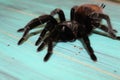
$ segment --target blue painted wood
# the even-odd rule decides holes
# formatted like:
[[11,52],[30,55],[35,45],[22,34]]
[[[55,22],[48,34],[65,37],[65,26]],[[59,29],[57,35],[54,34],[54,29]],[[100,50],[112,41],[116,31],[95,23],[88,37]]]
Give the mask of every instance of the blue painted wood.
[[43,58],[46,54],[47,48],[40,52],[36,52],[37,47],[33,45],[38,37],[38,35],[33,36],[28,39],[25,43],[20,46],[17,45],[17,41],[19,40],[22,35],[22,33],[17,33],[18,29],[23,27],[32,19],[40,15],[47,13],[49,14],[52,10],[56,8],[60,8],[64,10],[67,19],[69,20],[69,13],[72,6],[87,3],[105,3],[107,7],[103,10],[108,14],[109,14],[113,25],[115,29],[119,30],[118,31],[117,35],[120,35],[120,26],[119,28],[120,23],[119,22],[120,16],[119,11],[120,13],[120,5],[116,3],[106,2],[107,1],[87,0],[83,0],[79,1],[73,0],[62,0],[64,1],[54,0],[50,1],[44,0],[45,1],[39,0],[0,0],[0,80],[78,80],[82,79],[83,80],[120,80],[120,56],[119,52],[120,48],[120,41],[115,40],[102,36],[94,34],[90,36],[91,43],[96,55],[97,55],[99,61],[95,62],[91,61],[86,51],[82,45],[78,40],[74,42],[60,43],[57,44],[54,49],[53,54],[49,61],[47,62],[43,62]]

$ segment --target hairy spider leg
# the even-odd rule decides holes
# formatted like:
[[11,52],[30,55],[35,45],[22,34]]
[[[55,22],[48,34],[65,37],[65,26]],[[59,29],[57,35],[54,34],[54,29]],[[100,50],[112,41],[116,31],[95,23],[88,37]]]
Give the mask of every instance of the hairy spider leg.
[[48,45],[48,51],[45,57],[44,56],[44,61],[48,61],[52,54],[53,48],[53,44],[52,40],[49,40]]
[[71,8],[70,17],[71,22],[72,21],[75,20],[75,11],[78,7],[79,6],[75,6]]
[[[104,36],[112,38],[111,37],[111,36],[99,31],[94,30],[93,33],[98,34]],[[101,24],[99,28],[105,32],[108,32],[109,30],[107,26]],[[120,40],[120,36],[116,36],[117,37],[112,39]],[[114,32],[117,33],[117,30],[113,29]]]
[[[98,28],[99,28],[105,32],[108,32],[109,30],[109,28],[105,25],[101,24]],[[117,33],[117,30],[113,29],[114,32]]]
[[[45,35],[48,30],[47,28],[46,30],[46,26],[42,31],[40,35],[35,44],[36,46],[39,45],[42,39],[42,37],[43,39]],[[49,24],[45,25],[48,26],[48,25]]]
[[115,32],[113,28],[112,27],[109,16],[104,14],[101,14],[100,12],[99,17],[105,19],[107,21],[108,27],[108,31],[109,35],[113,38],[116,38]]
[[[57,14],[58,14],[59,18],[60,18],[60,22],[66,21],[66,20],[63,10],[62,10],[58,8],[57,8],[51,12],[50,15],[53,16]],[[23,32],[25,28],[21,28],[16,31],[18,32]]]
[[90,15],[93,19],[96,18],[105,19],[108,25],[108,32],[109,34],[113,39],[116,38],[115,32],[113,28],[112,27],[110,19],[108,15],[101,13],[93,13]]
[[23,32],[24,30],[24,28],[21,28],[16,31],[18,32]]
[[52,11],[50,15],[53,16],[57,14],[58,14],[60,21],[61,22],[67,21],[66,20],[63,10],[62,10],[58,8],[56,8],[56,9]]
[[59,33],[55,28],[51,33],[51,34],[46,37],[38,48],[37,51],[41,51],[44,47],[46,45],[48,45],[48,50],[46,56],[44,57],[44,61],[47,61],[50,57],[52,55],[53,47],[53,42],[58,40],[59,38]]
[[[93,33],[100,35],[111,38],[110,35],[108,35],[100,31],[93,30]],[[117,36],[115,40],[120,40],[120,36]]]
[[[44,36],[48,30],[49,30],[49,31],[53,29],[55,25],[54,26],[55,22],[52,23],[51,21],[49,22],[48,22],[46,26],[42,32],[41,33],[38,39],[35,44],[36,46],[40,44],[41,40]],[[51,12],[50,15],[53,16],[57,14],[58,14],[60,21],[60,22],[64,22],[66,20],[65,17],[64,13],[61,9],[57,8]]]
[[[52,40],[56,38],[58,33],[56,29],[54,29],[42,42],[38,48],[37,51],[41,51],[43,49],[46,44],[48,44],[49,40]],[[56,30],[56,31],[55,32],[55,30]]]
[[83,37],[83,40],[87,49],[90,56],[93,61],[97,61],[97,57],[96,57],[92,48],[90,44],[90,41],[87,35]]
[[41,51],[47,43],[48,47],[48,50],[46,56],[44,57],[44,61],[47,61],[49,59],[52,54],[53,46],[53,41],[51,37],[47,37],[38,48],[37,51]]
[[23,41],[25,40],[26,36],[29,32],[30,30],[35,28],[39,25],[44,24],[46,22],[50,21],[54,21],[55,19],[50,15],[41,15],[43,16],[39,16],[39,17],[32,20],[26,25],[24,29],[24,33],[22,37],[18,42],[18,44],[19,46],[22,42]]
[[45,28],[44,28],[39,36],[39,37],[36,42],[35,45],[38,46],[41,42],[41,41],[44,37],[47,31],[51,31],[50,32],[54,29],[56,24],[57,24],[57,22],[54,18],[54,21],[50,21],[46,24]]

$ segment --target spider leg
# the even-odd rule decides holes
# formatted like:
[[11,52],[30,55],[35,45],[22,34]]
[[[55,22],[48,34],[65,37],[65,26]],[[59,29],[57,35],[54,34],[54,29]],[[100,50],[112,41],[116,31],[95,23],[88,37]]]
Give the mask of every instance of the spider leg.
[[[97,34],[111,38],[111,36],[106,34],[99,31],[95,31],[94,29],[93,33]],[[99,28],[105,32],[108,32],[109,31],[108,27],[104,25],[99,25],[101,26],[97,28]],[[120,36],[116,36],[117,37],[112,39],[120,40]],[[113,29],[114,32],[117,33],[117,30]]]
[[39,45],[42,39],[45,35],[48,30],[44,29],[43,29],[38,39],[35,44],[36,46]]
[[48,45],[48,51],[45,57],[44,56],[44,61],[48,61],[48,60],[52,54],[53,46],[53,41],[51,37],[47,37],[38,48],[37,51],[41,51],[47,43]]
[[70,17],[71,21],[75,19],[75,11],[77,7],[78,9],[78,6],[75,6],[71,8],[70,16],[71,18]]
[[[36,41],[35,45],[39,45],[39,43],[40,43],[42,38],[43,38],[47,31],[51,31],[54,27],[54,24],[51,22],[47,23],[47,24],[45,28],[41,33],[37,41]],[[58,14],[59,18],[60,18],[60,22],[62,22],[66,20],[65,17],[64,13],[61,9],[57,8],[58,9],[53,10],[50,15],[53,16],[57,14]],[[56,22],[57,22],[57,21],[56,20]]]
[[24,28],[21,28],[16,31],[18,32],[23,32],[24,30]]
[[116,38],[116,36],[113,28],[112,27],[110,19],[108,15],[101,13],[93,13],[89,16],[92,17],[94,19],[98,18],[99,19],[105,19],[107,21],[108,27],[108,31],[109,35],[113,38]]
[[56,8],[56,9],[52,11],[50,15],[53,16],[57,14],[58,14],[59,18],[60,18],[60,22],[66,21],[66,20],[63,10],[62,10],[58,8]]
[[[41,44],[38,48],[37,51],[41,51],[47,43],[48,44],[49,41],[52,41],[52,40],[54,41],[57,38],[57,35],[58,35],[58,31],[55,29],[43,41]],[[53,40],[54,39],[54,40]]]
[[[30,30],[35,28],[39,25],[44,24],[46,22],[51,21],[55,23],[56,23],[56,20],[50,15],[41,15],[43,16],[39,16],[39,17],[32,20],[25,26],[23,35],[21,39],[19,40],[18,44],[19,46],[22,42],[23,41],[26,39],[26,35],[28,34]],[[23,28],[19,30],[17,31],[23,30]]]
[[93,61],[97,61],[97,57],[96,57],[92,48],[90,45],[90,42],[88,36],[84,36],[83,38],[84,44],[85,42],[85,47],[86,47],[90,56]]
[[41,41],[44,37],[47,31],[51,31],[50,32],[54,29],[55,25],[56,22],[57,24],[57,21],[54,22],[54,23],[50,21],[50,22],[47,23],[45,27],[42,31],[40,35],[35,44],[36,46],[40,44]]
[[[17,32],[21,32],[26,31],[27,28],[30,29],[28,28],[32,29],[36,27],[42,23],[40,22],[39,18],[40,17],[36,18],[32,20],[23,28],[18,29]],[[43,16],[44,16],[44,15],[43,14]],[[42,17],[42,16],[41,15],[41,17]]]
[[48,60],[52,54],[53,49],[54,45],[53,47],[53,42],[60,40],[59,39],[59,31],[58,33],[57,29],[54,29],[51,33],[51,34],[47,36],[49,37],[46,37],[38,48],[37,51],[41,51],[47,43],[48,47],[48,51],[45,57],[44,56],[44,61],[48,61]]
[[47,43],[47,40],[44,40],[41,44],[37,49],[37,52],[41,51]]
[[[39,45],[39,43],[40,43],[42,38],[43,38],[47,31],[51,31],[54,27],[54,24],[52,22],[48,22],[46,26],[42,32],[41,33],[38,39],[35,44],[35,45]],[[56,9],[52,11],[50,15],[53,16],[57,14],[58,14],[59,18],[60,18],[60,22],[62,22],[66,20],[65,17],[64,13],[61,9],[57,8]],[[56,20],[56,22],[57,22],[57,21]]]
[[[109,31],[108,27],[104,25],[100,25],[100,27],[99,28],[104,31],[107,32]],[[114,33],[117,33],[117,30],[113,29]]]
[[51,39],[48,43],[48,51],[45,57],[44,56],[44,61],[49,61],[47,60],[51,57],[53,48],[53,43]]

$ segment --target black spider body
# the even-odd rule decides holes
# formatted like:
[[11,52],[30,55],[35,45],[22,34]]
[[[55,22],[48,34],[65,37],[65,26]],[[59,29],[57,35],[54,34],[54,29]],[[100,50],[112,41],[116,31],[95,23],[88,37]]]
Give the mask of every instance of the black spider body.
[[[48,50],[47,54],[44,59],[44,61],[47,61],[51,55],[53,50],[53,43],[61,41],[61,42],[74,41],[77,39],[79,40],[82,39],[84,44],[85,44],[85,48],[86,48],[90,56],[93,61],[97,61],[97,59],[94,53],[94,51],[91,46],[90,41],[88,37],[91,33],[93,30],[93,29],[97,28],[101,29],[106,32],[107,32],[109,36],[115,39],[120,39],[120,37],[117,37],[115,34],[116,30],[112,29],[112,26],[108,15],[104,14],[102,10],[105,6],[103,3],[101,6],[100,6],[93,4],[83,4],[85,5],[78,6],[74,6],[71,10],[71,16],[70,21],[66,21],[64,13],[61,9],[58,8],[54,10],[48,15],[49,14],[39,16],[39,17],[32,20],[23,28],[19,29],[18,32],[24,31],[24,33],[21,39],[19,40],[18,45],[20,45],[26,38],[29,31],[35,28],[39,25],[46,23],[44,28],[41,33],[38,39],[35,44],[37,47],[40,43],[40,45],[37,50],[37,51],[41,51],[44,47],[46,45],[48,45]],[[102,24],[101,21],[103,19],[105,19],[107,21],[108,27]],[[59,21],[54,18],[54,14],[55,15],[58,14],[60,20]],[[45,38],[45,36],[48,31],[48,34]]]
[[75,41],[78,37],[78,28],[81,27],[77,22],[73,21],[64,21],[64,22],[59,24],[57,28],[60,27],[61,28],[60,35],[60,40],[64,42],[71,41]]

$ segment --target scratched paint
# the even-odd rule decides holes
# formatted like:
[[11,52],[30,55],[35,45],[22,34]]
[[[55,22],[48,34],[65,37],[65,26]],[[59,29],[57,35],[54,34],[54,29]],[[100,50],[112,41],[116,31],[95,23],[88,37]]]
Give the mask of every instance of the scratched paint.
[[[120,41],[114,40],[113,40],[109,38],[94,34],[90,36],[91,43],[96,55],[98,58],[98,62],[93,62],[89,57],[86,51],[82,45],[80,41],[71,42],[63,43],[58,43],[54,48],[53,54],[48,62],[43,62],[43,59],[47,51],[47,48],[40,52],[36,52],[37,47],[33,45],[35,44],[35,42],[39,35],[30,36],[26,42],[20,46],[17,45],[17,41],[19,40],[22,35],[22,33],[17,33],[16,31],[20,28],[24,27],[30,20],[40,15],[47,13],[49,14],[52,10],[58,7],[63,9],[65,13],[67,19],[69,20],[69,16],[70,8],[74,5],[76,5],[86,3],[105,3],[106,5],[105,12],[110,15],[114,28],[118,30],[117,36],[118,35],[120,35],[119,20],[120,5],[116,4],[118,3],[113,3],[104,1],[96,0],[83,0],[79,1],[71,0],[65,0],[58,2],[58,0],[49,1],[35,0],[31,0],[27,1],[23,0],[0,0],[0,53],[0,80],[53,80],[80,80],[78,79],[87,80],[120,80],[120,56],[119,51],[120,47]],[[110,11],[115,10],[112,12]],[[35,29],[38,30],[39,28]],[[65,6],[62,5],[64,4]]]

